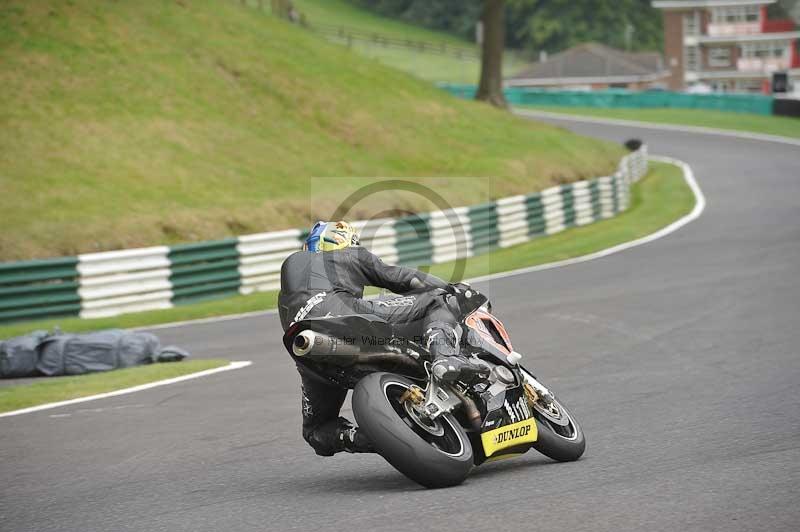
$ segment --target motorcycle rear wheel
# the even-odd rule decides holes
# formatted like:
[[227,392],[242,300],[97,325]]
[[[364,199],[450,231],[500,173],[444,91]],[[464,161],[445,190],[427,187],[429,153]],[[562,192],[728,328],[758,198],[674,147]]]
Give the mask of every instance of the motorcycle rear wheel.
[[389,373],[373,373],[360,380],[353,391],[352,408],[359,427],[372,442],[378,452],[396,469],[412,480],[428,488],[439,488],[457,485],[463,482],[473,466],[473,454],[470,442],[463,428],[450,414],[444,414],[432,422],[421,418],[399,400],[400,396],[414,384],[410,379]]

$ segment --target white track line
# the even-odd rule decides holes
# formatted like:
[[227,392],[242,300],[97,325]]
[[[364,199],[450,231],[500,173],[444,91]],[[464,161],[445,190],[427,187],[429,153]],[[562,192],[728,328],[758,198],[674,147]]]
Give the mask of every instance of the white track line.
[[478,277],[467,280],[471,282],[481,282],[545,270],[581,263],[618,253],[662,238],[676,231],[699,217],[705,209],[706,203],[705,197],[695,178],[691,167],[683,161],[667,157],[651,156],[648,159],[658,162],[673,164],[681,168],[684,179],[692,191],[695,197],[695,205],[691,212],[667,226],[649,235],[596,252],[573,258],[505,272]]
[[535,118],[547,118],[559,120],[602,124],[623,126],[637,128],[663,130],[691,133],[707,134],[768,142],[773,142],[796,146],[800,146],[800,139],[775,135],[752,133],[742,131],[728,130],[697,126],[687,126],[640,121],[608,118],[590,117],[580,115],[514,108],[513,112],[518,115]]
[[66,406],[91,401],[133,393],[153,388],[177,383],[210,375],[221,372],[243,368],[251,365],[252,361],[235,361],[226,366],[201,371],[169,379],[162,380],[114,391],[63,401],[50,403],[3,413],[0,413],[0,418],[13,416]]

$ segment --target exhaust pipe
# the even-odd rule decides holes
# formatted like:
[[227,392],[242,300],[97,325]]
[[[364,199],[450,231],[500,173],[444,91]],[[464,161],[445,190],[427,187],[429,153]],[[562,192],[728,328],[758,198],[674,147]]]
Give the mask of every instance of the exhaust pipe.
[[309,330],[305,330],[298,334],[293,341],[292,350],[295,356],[302,357],[310,355],[354,355],[360,353],[360,346],[346,342],[344,340]]
[[411,357],[405,354],[388,352],[362,353],[360,344],[346,342],[342,339],[309,330],[305,330],[295,336],[292,345],[292,351],[296,357],[323,358],[325,362],[336,365],[347,366],[355,364],[367,364],[374,365],[393,364],[397,367],[416,374],[422,371],[418,363]]
[[457,397],[461,400],[464,410],[465,415],[473,430],[477,433],[481,433],[483,421],[479,410],[474,400],[468,396],[462,393],[454,387],[451,389]]
[[293,340],[292,350],[295,356],[301,357],[306,355],[310,352],[312,347],[313,347],[315,334],[311,331],[307,330],[297,334]]

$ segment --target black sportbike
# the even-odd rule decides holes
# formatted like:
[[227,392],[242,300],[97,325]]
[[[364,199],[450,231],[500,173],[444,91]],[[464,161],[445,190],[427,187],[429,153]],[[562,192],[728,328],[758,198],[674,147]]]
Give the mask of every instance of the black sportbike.
[[284,335],[284,345],[296,361],[320,378],[353,390],[352,407],[357,423],[385,459],[404,475],[428,488],[453,486],[462,483],[473,467],[489,461],[517,456],[533,448],[554,460],[573,461],[582,456],[586,445],[583,431],[572,415],[532,373],[518,363],[522,356],[514,350],[503,324],[492,313],[487,297],[470,287],[459,294],[460,319],[464,334],[461,353],[483,368],[480,376],[453,383],[442,382],[432,375],[429,355],[421,343],[396,336],[388,323],[374,317],[358,315],[308,319],[293,324]]

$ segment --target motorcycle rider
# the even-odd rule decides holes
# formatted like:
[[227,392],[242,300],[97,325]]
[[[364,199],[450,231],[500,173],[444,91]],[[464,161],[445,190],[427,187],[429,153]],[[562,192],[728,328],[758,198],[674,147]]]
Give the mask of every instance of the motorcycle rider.
[[[459,355],[460,326],[452,308],[455,300],[447,295],[459,291],[459,285],[451,285],[436,277],[411,268],[389,265],[360,245],[358,234],[348,222],[317,222],[310,232],[303,250],[290,255],[281,266],[281,287],[278,301],[281,324],[285,331],[294,323],[306,318],[358,314],[367,314],[379,317],[400,329],[421,331],[423,340],[433,359],[432,372],[439,380],[450,381],[479,373],[483,370]],[[319,456],[330,456],[340,451],[355,452],[373,452],[371,444],[347,419],[338,416],[348,391],[313,375],[298,363],[297,367],[301,376],[302,396],[302,435]],[[384,301],[363,299],[364,286],[384,288],[405,297]]]

